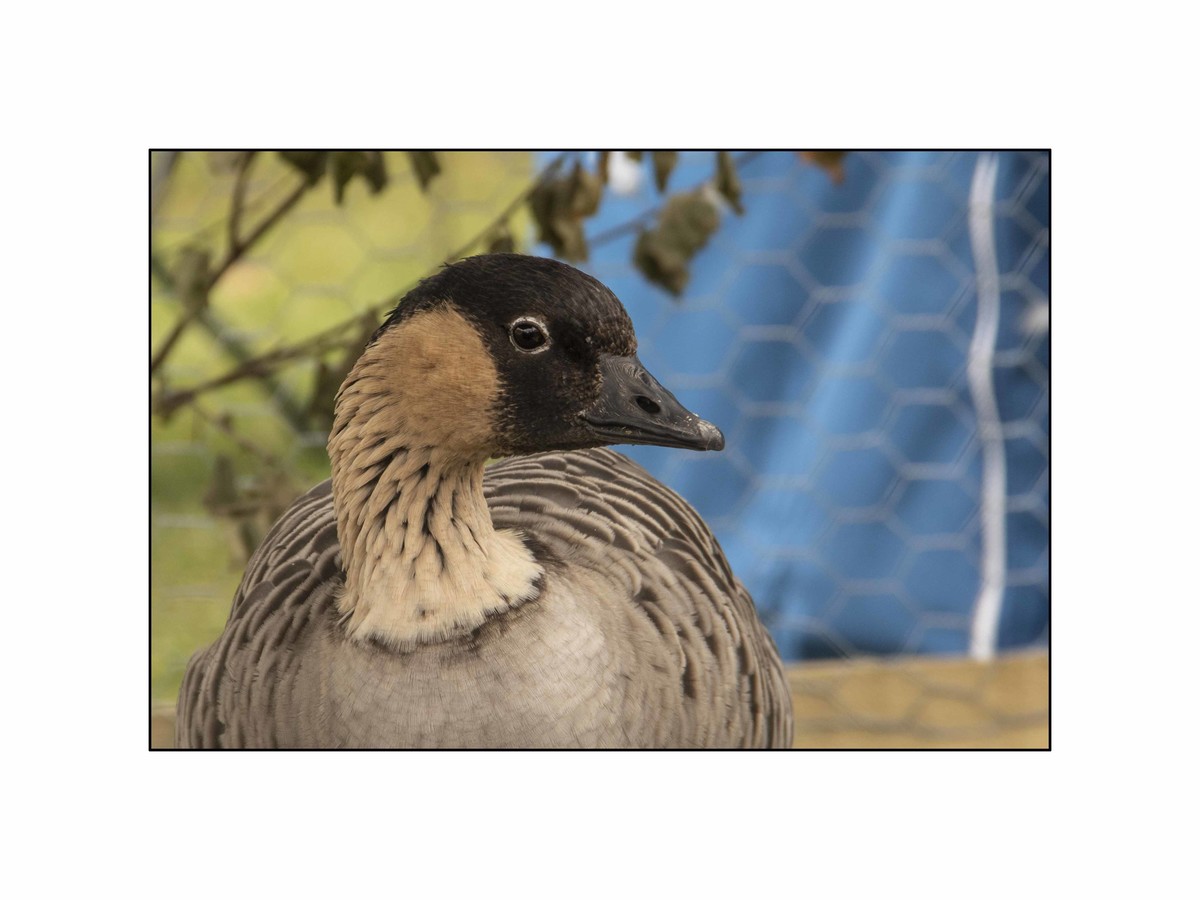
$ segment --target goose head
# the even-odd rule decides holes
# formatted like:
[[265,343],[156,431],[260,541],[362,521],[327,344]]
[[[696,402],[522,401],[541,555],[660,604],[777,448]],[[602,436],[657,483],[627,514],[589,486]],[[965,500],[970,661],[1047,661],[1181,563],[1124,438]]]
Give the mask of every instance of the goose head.
[[[377,387],[359,402],[374,402],[378,413],[429,444],[473,456],[502,456],[626,443],[708,450],[722,450],[725,441],[719,429],[686,409],[639,361],[633,325],[618,298],[595,278],[556,260],[513,254],[491,254],[465,259],[424,280],[401,301],[372,339],[358,368],[375,372]],[[357,379],[353,372],[342,394]]]

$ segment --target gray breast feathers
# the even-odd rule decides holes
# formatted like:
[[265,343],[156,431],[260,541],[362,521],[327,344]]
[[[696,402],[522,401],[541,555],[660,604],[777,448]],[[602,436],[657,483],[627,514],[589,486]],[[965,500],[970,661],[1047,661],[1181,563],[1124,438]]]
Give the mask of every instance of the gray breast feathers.
[[334,604],[343,579],[329,483],[323,483],[299,499],[270,532],[248,566],[223,636],[189,664],[180,697],[176,740],[180,746],[500,746],[787,747],[792,737],[792,706],[777,651],[709,529],[684,501],[622,455],[605,449],[542,454],[505,460],[487,468],[483,487],[495,526],[519,531],[547,572],[541,596],[459,638],[401,653],[345,639]]

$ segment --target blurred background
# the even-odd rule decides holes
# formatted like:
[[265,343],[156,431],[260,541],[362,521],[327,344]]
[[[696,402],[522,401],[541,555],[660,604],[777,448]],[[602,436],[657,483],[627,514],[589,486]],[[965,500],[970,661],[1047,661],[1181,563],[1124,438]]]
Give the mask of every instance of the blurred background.
[[620,448],[693,503],[713,529],[787,660],[797,714],[797,747],[1048,747],[1049,159],[1047,152],[674,151],[548,152],[163,152],[151,153],[151,743],[169,746],[175,696],[189,656],[219,635],[248,556],[274,520],[300,492],[328,476],[325,440],[337,386],[382,315],[419,279],[446,261],[495,249],[558,256],[596,275],[624,301],[638,331],[642,361],[688,406],[721,426],[728,442],[722,454],[696,454],[646,447]]

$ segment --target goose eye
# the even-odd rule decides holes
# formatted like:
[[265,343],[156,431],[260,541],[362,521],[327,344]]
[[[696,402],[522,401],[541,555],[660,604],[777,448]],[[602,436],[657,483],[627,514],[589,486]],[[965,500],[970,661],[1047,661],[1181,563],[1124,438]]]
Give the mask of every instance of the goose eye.
[[540,322],[529,318],[521,318],[512,323],[510,327],[510,338],[515,347],[525,352],[541,352],[549,347],[549,336],[544,325]]

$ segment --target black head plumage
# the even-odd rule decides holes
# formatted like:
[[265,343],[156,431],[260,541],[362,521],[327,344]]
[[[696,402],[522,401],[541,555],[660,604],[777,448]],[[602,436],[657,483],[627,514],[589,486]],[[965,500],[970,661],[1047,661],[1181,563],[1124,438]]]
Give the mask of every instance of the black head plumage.
[[555,337],[569,345],[580,339],[599,351],[624,356],[636,353],[636,339],[631,321],[619,300],[606,286],[588,274],[557,260],[512,253],[497,253],[470,257],[446,266],[414,287],[388,316],[376,336],[410,315],[449,302],[484,330],[485,336],[502,332],[506,339],[509,324],[522,315],[539,316],[559,332]]

